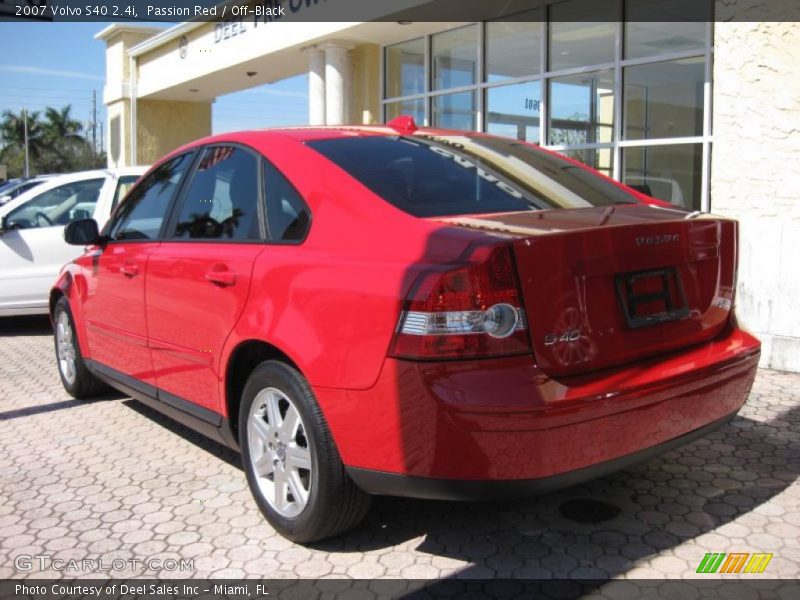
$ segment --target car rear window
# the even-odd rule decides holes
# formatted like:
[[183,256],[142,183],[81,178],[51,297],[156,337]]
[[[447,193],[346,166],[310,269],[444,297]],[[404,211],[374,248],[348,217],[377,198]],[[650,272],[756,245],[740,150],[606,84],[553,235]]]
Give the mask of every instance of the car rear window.
[[314,140],[305,143],[336,164],[377,194],[401,210],[419,217],[450,216],[613,205],[635,203],[633,196],[607,180],[565,159],[514,140],[487,136],[454,135],[440,136],[426,135],[398,136],[368,136]]

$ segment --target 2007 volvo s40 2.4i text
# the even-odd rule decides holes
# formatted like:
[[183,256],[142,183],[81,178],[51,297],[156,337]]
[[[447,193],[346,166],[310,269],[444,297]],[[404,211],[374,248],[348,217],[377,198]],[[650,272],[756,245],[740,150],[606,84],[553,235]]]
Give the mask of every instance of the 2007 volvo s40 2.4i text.
[[68,393],[83,398],[108,384],[242,453],[247,478],[259,508],[277,531],[298,543],[319,540],[353,527],[366,513],[371,493],[438,499],[510,498],[566,486],[613,471],[703,435],[732,417],[744,403],[755,374],[760,342],[738,327],[734,312],[737,259],[737,222],[728,219],[680,210],[642,195],[574,161],[522,142],[482,134],[417,128],[408,117],[384,127],[293,128],[219,135],[184,146],[157,163],[133,188],[100,233],[92,220],[72,222],[64,233],[70,243],[87,245],[84,255],[64,267],[50,298],[59,370]]

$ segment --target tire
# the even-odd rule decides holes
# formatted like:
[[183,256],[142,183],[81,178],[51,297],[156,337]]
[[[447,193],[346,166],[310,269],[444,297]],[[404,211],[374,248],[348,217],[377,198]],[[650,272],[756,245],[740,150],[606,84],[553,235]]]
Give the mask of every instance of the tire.
[[87,369],[82,356],[76,334],[74,320],[66,297],[61,297],[57,303],[53,313],[54,339],[58,370],[64,388],[70,395],[77,399],[88,398],[99,394],[107,389],[106,385],[98,379]]
[[332,537],[357,525],[367,513],[372,498],[353,483],[346,472],[326,422],[307,381],[297,370],[281,362],[267,361],[256,367],[248,379],[243,394],[239,418],[239,428],[243,462],[249,486],[259,508],[273,528],[284,537],[297,543],[310,543]]

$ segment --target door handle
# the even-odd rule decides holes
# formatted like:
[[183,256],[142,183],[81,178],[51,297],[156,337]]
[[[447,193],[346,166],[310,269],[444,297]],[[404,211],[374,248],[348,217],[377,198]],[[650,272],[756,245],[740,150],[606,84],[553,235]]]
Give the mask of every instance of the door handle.
[[139,273],[139,266],[132,261],[128,260],[123,263],[119,271],[125,276],[129,278],[136,277]]
[[230,286],[235,284],[236,280],[236,274],[223,264],[218,263],[213,265],[206,271],[205,276],[206,280],[214,284],[221,286]]

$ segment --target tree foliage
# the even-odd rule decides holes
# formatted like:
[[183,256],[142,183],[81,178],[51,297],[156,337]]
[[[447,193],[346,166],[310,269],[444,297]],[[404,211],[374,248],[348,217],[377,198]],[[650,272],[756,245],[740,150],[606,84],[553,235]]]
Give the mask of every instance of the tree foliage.
[[[43,115],[40,111],[27,112],[27,130],[30,174],[51,173],[66,173],[105,166],[105,155],[96,151],[84,135],[82,124],[71,115],[71,105],[60,108],[46,107]],[[16,113],[6,110],[0,117],[0,135],[2,135],[2,146],[0,150],[0,164],[8,165],[8,178],[21,176],[24,172],[25,119],[22,111]]]

